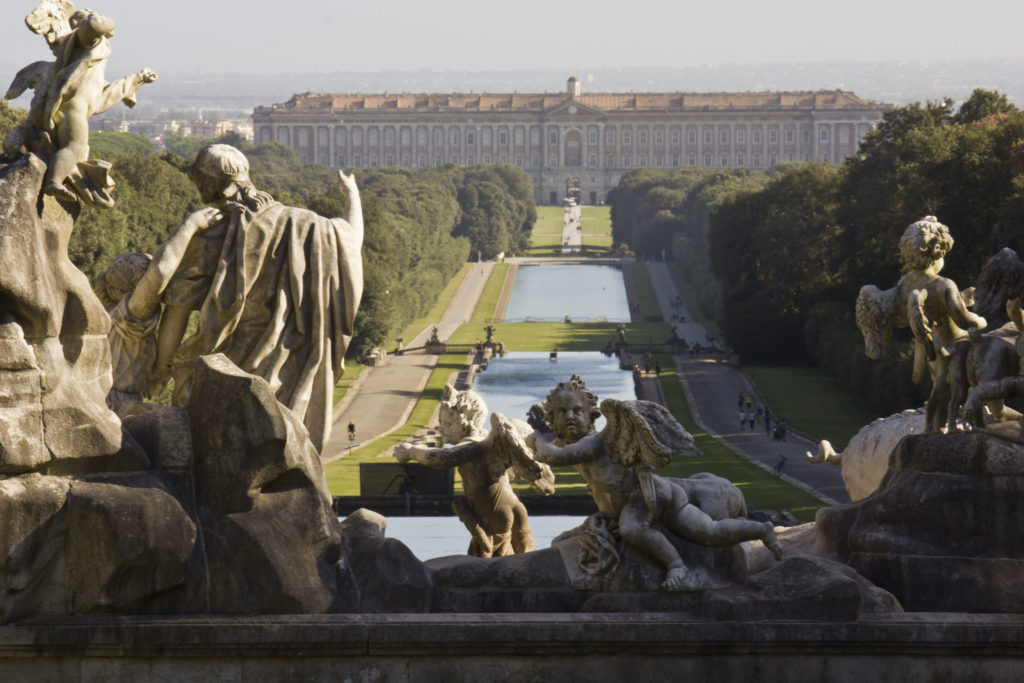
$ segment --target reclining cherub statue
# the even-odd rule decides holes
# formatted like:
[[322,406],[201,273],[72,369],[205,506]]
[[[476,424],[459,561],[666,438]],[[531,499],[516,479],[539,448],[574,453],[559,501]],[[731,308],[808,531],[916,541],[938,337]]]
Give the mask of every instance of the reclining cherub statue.
[[406,443],[397,445],[393,454],[401,462],[415,461],[432,468],[443,469],[457,466],[466,497],[455,499],[451,507],[470,532],[471,538],[468,555],[482,557],[495,557],[533,551],[535,547],[526,509],[510,485],[510,473],[530,482],[536,491],[546,496],[554,493],[554,475],[548,466],[534,460],[525,440],[532,430],[527,424],[518,420],[509,420],[496,413],[491,416],[491,432],[486,434],[482,428],[488,411],[481,397],[473,391],[457,391],[450,385],[446,385],[439,411],[439,429],[446,443],[455,445],[443,448],[432,448]]
[[[727,480],[705,472],[683,480],[656,475],[653,469],[666,465],[672,456],[697,453],[692,437],[661,405],[645,401],[604,400],[598,412],[596,397],[577,374],[568,382],[557,385],[540,408],[544,425],[552,431],[555,439],[539,428],[533,436],[537,459],[553,466],[575,465],[585,480],[600,512],[618,521],[618,532],[623,540],[658,562],[667,572],[662,588],[673,592],[701,588],[691,580],[689,570],[666,534],[670,533],[699,544],[710,546],[730,545],[758,539],[780,560],[782,551],[771,523],[743,519],[747,509],[741,492]],[[608,421],[601,433],[596,432],[593,422],[602,413]]]
[[954,425],[955,415],[950,415],[950,351],[957,342],[968,340],[968,328],[985,329],[986,319],[967,310],[970,292],[962,293],[954,282],[939,275],[944,263],[944,257],[951,249],[954,243],[948,229],[933,216],[926,216],[907,227],[899,242],[903,275],[895,287],[883,291],[872,285],[863,286],[856,301],[856,322],[864,336],[866,356],[873,359],[880,358],[888,345],[894,328],[910,326],[915,340],[913,380],[916,384],[922,380],[926,366],[932,377],[932,391],[926,403],[926,424],[929,432],[945,431]]

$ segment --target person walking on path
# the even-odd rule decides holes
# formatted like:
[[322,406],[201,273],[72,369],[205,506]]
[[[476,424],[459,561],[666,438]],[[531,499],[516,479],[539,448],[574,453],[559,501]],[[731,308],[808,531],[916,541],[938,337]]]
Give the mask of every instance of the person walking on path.
[[747,420],[747,413],[741,408],[739,411],[739,428],[742,432],[744,425]]
[[771,430],[772,420],[771,414],[766,410],[764,414],[764,418],[765,430],[766,436],[771,436],[772,432]]
[[356,428],[354,422],[350,421],[347,426],[348,438],[349,442],[354,442],[356,435]]

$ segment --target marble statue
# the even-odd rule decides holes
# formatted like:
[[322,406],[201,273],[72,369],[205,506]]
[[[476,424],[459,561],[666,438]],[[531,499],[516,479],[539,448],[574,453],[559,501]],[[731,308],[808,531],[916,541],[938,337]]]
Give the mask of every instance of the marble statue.
[[[255,187],[248,177],[248,160],[232,146],[218,144],[203,148],[190,168],[190,176],[210,208],[192,214],[177,230],[166,247],[157,253],[151,266],[162,288],[163,312],[158,331],[150,392],[156,392],[173,377],[175,406],[187,404],[195,365],[200,356],[222,353],[244,371],[266,379],[280,402],[301,417],[315,446],[321,451],[330,434],[333,386],[341,372],[363,286],[361,255],[363,224],[358,190],[354,178],[339,171],[339,189],[349,197],[345,218],[328,219],[302,208],[286,207]],[[191,311],[199,311],[198,331],[183,340]]]
[[1024,328],[1024,311],[1021,306],[1024,299],[1024,266],[1014,250],[1006,247],[986,262],[976,283],[974,309],[984,315],[996,315],[1004,308],[1011,320],[1003,329],[1002,342],[988,353],[978,352],[976,381],[967,393],[965,411],[969,423],[976,428],[984,427],[984,405],[991,409],[993,422],[1022,420],[1021,429],[1024,436],[1024,418],[1017,412],[1002,405],[1004,399],[1024,394],[1024,364],[1021,360],[1024,355],[1024,335],[1019,334]]
[[910,326],[915,340],[913,380],[917,383],[922,381],[926,367],[931,372],[932,390],[926,404],[926,419],[928,430],[935,432],[944,431],[955,423],[956,414],[950,414],[949,404],[952,397],[950,385],[950,349],[958,342],[968,339],[966,328],[985,329],[985,319],[967,310],[968,301],[953,281],[938,275],[944,264],[944,257],[954,245],[948,229],[933,216],[927,216],[909,225],[899,241],[900,257],[904,273],[895,287],[883,291],[872,285],[862,287],[856,303],[856,321],[865,339],[866,356],[873,359],[879,359],[890,341],[893,328]]
[[510,486],[510,472],[530,482],[539,493],[550,496],[554,491],[554,476],[549,467],[534,460],[524,440],[531,430],[524,422],[508,420],[497,413],[491,417],[491,433],[485,433],[483,426],[488,411],[481,397],[474,391],[455,391],[451,385],[446,385],[439,412],[440,431],[446,443],[456,445],[444,448],[433,448],[405,443],[396,446],[394,455],[401,463],[413,460],[427,466],[440,469],[457,466],[466,496],[453,501],[452,508],[472,535],[468,555],[483,557],[496,557],[533,551],[535,547],[526,509]]
[[[672,534],[705,546],[725,546],[759,538],[781,560],[781,549],[771,524],[738,518],[747,513],[741,492],[726,481],[706,473],[685,480],[654,475],[654,469],[668,463],[672,456],[696,452],[692,437],[664,408],[652,402],[605,400],[598,411],[596,397],[577,374],[569,382],[557,385],[542,406],[544,424],[553,431],[553,441],[542,429],[533,433],[537,459],[554,466],[574,465],[583,477],[601,513],[617,522],[617,530],[623,540],[658,562],[667,572],[662,588],[669,591],[693,590],[699,587],[690,580],[690,572],[668,535]],[[593,422],[600,413],[609,421],[599,434]]]
[[23,149],[49,159],[43,190],[47,194],[72,203],[78,198],[93,206],[113,206],[110,191],[114,182],[108,177],[110,163],[89,160],[89,117],[107,111],[119,102],[134,107],[136,90],[143,84],[155,81],[158,76],[148,68],[110,83],[105,80],[105,67],[111,53],[110,39],[114,34],[115,24],[112,19],[91,10],[77,10],[69,0],[43,0],[25,20],[28,27],[45,38],[57,60],[35,62],[20,70],[5,95],[6,100],[16,98],[29,88],[34,90],[28,121],[11,132],[4,141],[4,153],[13,158]]
[[110,340],[113,384],[106,403],[122,417],[144,411],[143,397],[153,397],[162,384],[153,372],[157,354],[157,331],[161,313],[161,298],[181,262],[188,246],[197,233],[214,225],[225,217],[218,209],[208,208],[193,213],[157,251],[154,257],[137,253],[125,253],[116,258],[94,284],[94,289],[111,318]]

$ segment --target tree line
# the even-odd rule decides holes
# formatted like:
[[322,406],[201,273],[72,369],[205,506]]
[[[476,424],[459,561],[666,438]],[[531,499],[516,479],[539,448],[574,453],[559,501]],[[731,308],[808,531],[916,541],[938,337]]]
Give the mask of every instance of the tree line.
[[[430,309],[442,289],[469,257],[493,258],[497,253],[525,251],[536,215],[531,179],[524,171],[506,163],[468,167],[450,165],[420,170],[389,168],[355,170],[364,212],[365,232],[363,252],[365,285],[349,355],[357,358],[374,346],[387,344],[404,326]],[[323,165],[303,164],[296,150],[275,142],[254,146],[232,133],[213,140],[172,134],[166,151],[158,152],[146,137],[126,133],[94,133],[90,135],[91,156],[113,162],[115,207],[104,211],[83,206],[68,248],[71,260],[93,280],[118,254],[128,251],[154,252],[188,214],[203,205],[187,174],[189,164],[203,145],[220,141],[238,147],[248,156],[253,183],[287,205],[305,207],[327,217],[344,214],[345,202],[337,187],[337,172]],[[25,115],[0,103],[0,137]]]
[[[914,104],[887,111],[879,125],[867,135],[857,154],[841,165],[810,163],[778,165],[759,179],[742,181],[742,173],[706,204],[708,221],[686,220],[684,206],[700,206],[694,188],[668,173],[656,187],[648,182],[640,200],[635,195],[612,210],[613,222],[626,212],[622,237],[642,246],[650,242],[704,249],[719,294],[714,311],[727,340],[744,360],[771,363],[812,363],[837,377],[881,414],[924,402],[928,387],[911,385],[909,334],[878,362],[865,358],[862,338],[855,325],[853,305],[860,287],[869,283],[888,289],[900,276],[898,240],[908,225],[926,215],[934,215],[949,227],[955,243],[942,273],[963,288],[972,285],[986,259],[1004,246],[1024,249],[1024,114],[999,93],[979,89],[957,108],[951,100]],[[622,184],[636,183],[638,174],[625,177]],[[654,201],[649,207],[635,208],[636,201]],[[701,258],[672,250],[676,258]],[[662,197],[675,198],[665,206],[657,204]]]

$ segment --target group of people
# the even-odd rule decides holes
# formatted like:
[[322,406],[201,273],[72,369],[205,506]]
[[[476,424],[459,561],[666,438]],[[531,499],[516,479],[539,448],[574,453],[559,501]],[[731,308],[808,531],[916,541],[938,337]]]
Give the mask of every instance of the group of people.
[[737,398],[739,425],[741,431],[747,426],[752,433],[758,421],[763,421],[766,435],[772,437],[773,441],[787,441],[788,423],[784,420],[774,421],[774,431],[773,427],[773,417],[766,407],[759,405],[754,410],[752,397],[740,391]]

